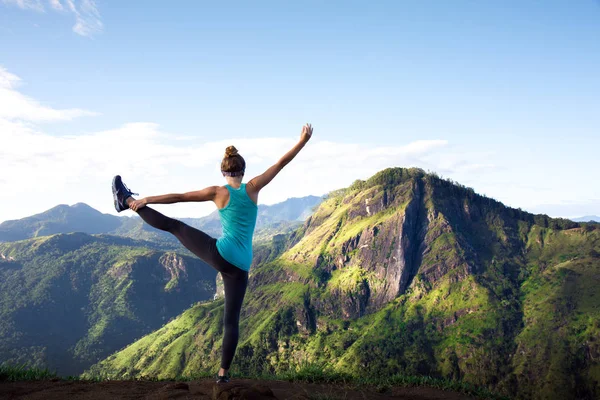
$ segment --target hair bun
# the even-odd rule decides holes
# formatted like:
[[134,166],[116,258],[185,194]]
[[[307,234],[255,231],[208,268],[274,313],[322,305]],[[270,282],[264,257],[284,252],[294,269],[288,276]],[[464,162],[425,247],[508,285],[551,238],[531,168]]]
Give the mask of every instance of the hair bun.
[[233,146],[228,146],[225,151],[225,157],[230,157],[234,156],[238,154],[238,150]]

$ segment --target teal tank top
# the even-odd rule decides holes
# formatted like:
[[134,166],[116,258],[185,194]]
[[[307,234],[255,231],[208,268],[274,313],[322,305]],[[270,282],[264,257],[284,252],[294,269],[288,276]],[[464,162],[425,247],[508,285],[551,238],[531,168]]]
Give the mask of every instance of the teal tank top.
[[216,241],[217,248],[222,257],[229,262],[239,268],[248,271],[251,264],[253,255],[252,248],[252,242],[257,216],[258,207],[249,197],[246,191],[246,185],[244,182],[238,190],[229,185],[225,185],[229,192],[230,196],[228,204],[223,208],[219,210],[220,220],[222,225],[223,235]]

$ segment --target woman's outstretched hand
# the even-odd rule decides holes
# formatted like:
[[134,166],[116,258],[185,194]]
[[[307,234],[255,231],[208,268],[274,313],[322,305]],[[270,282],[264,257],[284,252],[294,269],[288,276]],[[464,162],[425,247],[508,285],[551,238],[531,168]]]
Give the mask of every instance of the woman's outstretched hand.
[[129,208],[137,213],[138,209],[145,207],[147,203],[145,198],[137,200],[135,200],[131,201],[129,204]]
[[303,126],[301,134],[301,141],[305,143],[307,143],[310,139],[312,136],[313,130],[312,125],[307,123],[307,124]]

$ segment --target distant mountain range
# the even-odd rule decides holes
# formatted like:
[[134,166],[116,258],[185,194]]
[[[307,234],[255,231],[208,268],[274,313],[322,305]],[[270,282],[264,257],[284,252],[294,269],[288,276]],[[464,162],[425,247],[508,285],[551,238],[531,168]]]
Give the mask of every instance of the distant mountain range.
[[[9,242],[61,233],[80,232],[90,234],[110,234],[146,240],[177,241],[169,234],[155,229],[145,224],[138,216],[122,217],[102,213],[82,202],[71,206],[65,205],[58,205],[42,213],[21,219],[6,221],[0,224],[0,242]],[[322,197],[312,196],[298,198],[292,198],[274,205],[259,205],[259,212],[257,222],[257,237],[262,228],[272,228],[273,224],[280,225],[284,221],[287,228],[299,225],[322,200]],[[221,232],[218,210],[205,217],[199,218],[180,218],[183,222],[202,230],[213,236],[220,236]]]
[[599,222],[600,224],[600,217],[595,215],[590,215],[588,216],[587,216],[576,218],[571,219],[576,222]]
[[22,219],[6,221],[0,224],[0,241],[14,241],[55,234],[60,233],[81,232],[90,234],[107,233],[113,232],[123,225],[126,219],[107,214],[103,214],[84,203],[78,203],[72,206],[64,205],[58,205],[44,212],[27,217]]

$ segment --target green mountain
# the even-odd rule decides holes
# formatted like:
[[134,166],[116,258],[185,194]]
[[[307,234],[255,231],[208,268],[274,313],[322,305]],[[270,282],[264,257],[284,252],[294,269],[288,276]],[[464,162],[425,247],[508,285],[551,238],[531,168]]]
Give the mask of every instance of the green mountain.
[[[8,242],[60,233],[81,232],[91,234],[111,234],[144,240],[176,243],[176,239],[171,235],[146,225],[138,216],[124,217],[118,217],[108,214],[103,214],[83,203],[78,203],[72,206],[59,205],[42,213],[18,220],[6,221],[0,224],[0,242]],[[312,209],[322,201],[322,197],[312,196],[308,196],[300,198],[291,198],[283,202],[268,206],[260,204],[257,222],[257,238],[270,237],[274,232],[279,233],[287,232],[291,228],[296,227],[312,213]],[[180,218],[183,222],[202,230],[214,237],[221,236],[221,228],[218,211],[201,218]]]
[[195,303],[214,298],[216,272],[197,258],[157,249],[156,244],[113,236],[91,236],[82,232],[42,237],[9,243],[0,243],[0,362],[21,363],[54,369],[61,375],[78,374],[92,364],[160,327]]
[[[241,319],[241,338],[233,368],[239,372],[281,372],[314,362],[326,369],[358,375],[421,374],[458,379],[522,398],[545,399],[595,398],[600,392],[600,229],[594,224],[581,224],[509,208],[492,199],[475,194],[473,190],[416,169],[393,169],[382,171],[366,181],[357,181],[349,188],[331,193],[304,225],[289,235],[275,235],[270,245],[258,245]],[[193,306],[171,322],[90,368],[84,375],[126,378],[145,376],[174,377],[218,368],[222,330],[223,300]]]
[[91,234],[106,233],[110,232],[118,228],[122,224],[121,218],[107,214],[103,214],[87,205],[83,203],[78,203],[72,206],[64,205],[59,205],[42,213],[18,220],[6,221],[0,224],[0,242],[17,241],[35,237],[51,235],[58,233],[83,232]]

